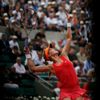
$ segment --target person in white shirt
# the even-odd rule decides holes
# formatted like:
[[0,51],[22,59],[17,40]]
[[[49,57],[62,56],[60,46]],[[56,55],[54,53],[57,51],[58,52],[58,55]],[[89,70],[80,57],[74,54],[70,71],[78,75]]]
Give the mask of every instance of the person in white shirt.
[[62,25],[66,27],[67,26],[67,22],[68,22],[66,13],[62,6],[58,6],[60,7],[57,9],[59,9],[57,13],[55,14],[58,16],[59,20],[61,20]]
[[42,9],[42,7],[39,7],[37,12],[37,16],[40,18],[38,19],[42,18],[42,17],[44,13]]
[[11,68],[15,73],[20,74],[25,74],[26,72],[26,70],[24,66],[21,62],[21,58],[19,57],[17,57],[16,62]]
[[80,23],[80,35],[84,37],[84,38],[88,43],[87,31],[87,27],[83,20],[81,20]]
[[21,12],[19,11],[13,10],[12,12],[12,16],[10,17],[10,21],[15,20],[16,22],[21,20]]
[[71,10],[71,5],[66,2],[66,0],[62,0],[61,5],[63,7],[68,14]]
[[83,64],[84,62],[87,58],[85,52],[85,48],[81,46],[80,45],[79,50],[76,54],[77,58],[78,58],[79,62]]
[[16,41],[17,37],[18,36],[14,35],[10,37],[12,38],[9,42],[11,50],[14,46],[17,46],[19,50],[20,50],[18,42]]
[[[45,61],[43,57],[41,57],[40,59],[39,54],[42,55],[40,54],[41,52],[42,51],[31,50],[31,52],[32,60],[33,60],[35,65],[43,65]],[[26,59],[25,64],[27,64],[27,60]]]
[[41,0],[40,5],[41,6],[47,7],[48,3],[48,0]]
[[57,29],[57,26],[58,22],[54,8],[51,8],[50,12],[47,14],[50,16],[47,17],[46,15],[44,18],[44,22],[47,26],[48,29]]
[[[31,52],[30,52],[32,57],[32,61],[33,60],[35,65],[43,65],[45,61],[44,57],[42,55],[42,50],[33,50],[33,47],[31,43],[28,44],[30,45],[28,45]],[[25,65],[27,65],[27,60],[25,60]],[[39,47],[39,49],[40,49],[40,48]]]
[[17,14],[16,10],[13,10],[12,12],[12,16],[10,18],[10,22],[11,24],[14,20],[16,23]]

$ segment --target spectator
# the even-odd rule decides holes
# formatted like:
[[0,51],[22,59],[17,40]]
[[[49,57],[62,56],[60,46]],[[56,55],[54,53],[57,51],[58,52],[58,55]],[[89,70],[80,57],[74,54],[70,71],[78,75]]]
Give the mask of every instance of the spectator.
[[48,29],[50,30],[53,29],[51,30],[56,30],[57,29],[56,24],[57,26],[57,17],[55,16],[55,12],[54,8],[51,8],[50,13],[49,11],[49,16],[47,17],[46,15],[44,20],[46,24]]
[[88,42],[87,33],[86,25],[85,25],[83,21],[80,21],[80,35],[85,38],[83,39]]
[[48,3],[48,0],[41,0],[40,5],[41,6],[42,6],[46,7]]
[[34,38],[37,39],[42,39],[40,40],[45,39],[46,39],[46,36],[44,32],[38,32],[35,36]]
[[31,21],[33,29],[37,29],[38,27],[38,20],[37,13],[35,11],[34,14],[32,17]]
[[37,50],[39,48],[37,47],[41,47],[42,43],[42,40],[40,39],[32,39],[32,41],[31,41],[33,46],[33,50]]
[[44,13],[42,7],[39,7],[37,13],[38,18],[41,19],[42,18]]
[[9,40],[7,39],[7,35],[6,34],[2,34],[2,36],[0,40],[0,53],[3,54],[9,54],[11,50],[10,47]]
[[75,8],[72,12],[73,14],[72,23],[74,28],[77,29],[78,28],[77,24],[78,25],[77,12]]
[[67,0],[62,0],[61,5],[65,10],[67,14],[69,13],[71,9],[70,6],[66,1]]
[[24,47],[27,47],[29,45],[27,44],[31,42],[31,39],[28,37],[30,36],[26,36],[24,39]]
[[94,100],[94,98],[95,92],[94,94],[96,84],[95,77],[95,72],[94,68],[93,68],[89,70],[87,74],[88,82],[86,82],[83,86],[83,88],[87,90],[89,95],[90,95],[90,97]]
[[59,6],[58,11],[56,14],[57,15],[59,20],[61,20],[62,26],[66,27],[67,25],[67,16],[65,11],[63,7],[61,6]]
[[91,55],[89,54],[88,53],[87,58],[84,62],[84,65],[83,70],[86,75],[87,73],[90,69],[94,67],[94,63],[91,61]]
[[75,68],[78,64],[79,64],[78,59],[75,53],[76,53],[75,48],[73,47],[71,47],[68,54],[69,59],[73,62]]
[[86,59],[85,48],[81,46],[79,48],[79,52],[76,54],[79,62],[83,64],[83,63]]
[[10,22],[16,21],[17,15],[16,9],[15,11],[14,9],[12,12],[12,16],[10,18]]
[[22,40],[22,34],[20,26],[18,26],[16,30],[15,35],[17,36],[18,40]]
[[2,24],[7,27],[8,27],[9,19],[9,18],[7,13],[3,13],[3,15]]
[[22,54],[19,50],[17,46],[14,46],[12,49],[10,55],[9,53],[10,59],[13,61],[11,62],[15,62],[17,58],[17,57],[22,56]]
[[[28,46],[30,50],[32,58],[32,60],[33,60],[35,65],[37,66],[38,65],[42,65],[46,62],[45,61],[42,55],[43,55],[43,52],[42,48],[38,47],[37,50],[33,50],[33,46],[30,42],[28,45]],[[27,64],[27,60],[26,59],[25,64]]]
[[18,36],[14,35],[10,37],[12,38],[9,42],[11,50],[14,46],[17,46],[19,51],[20,51],[20,49],[17,39],[17,37]]
[[22,61],[21,57],[17,57],[15,62],[14,63],[11,67],[10,69],[11,71],[11,75],[13,75],[9,77],[11,77],[15,80],[18,85],[20,85],[22,79],[26,77],[28,73],[27,69],[26,71],[26,67],[22,62]]
[[83,67],[83,63],[79,63],[76,67],[75,65],[75,70],[78,77],[82,77],[87,75],[84,74]]
[[9,8],[14,8],[15,6],[15,2],[16,4],[15,0],[9,0]]
[[85,37],[80,36],[78,39],[78,45],[81,46],[85,47],[87,43],[87,41],[83,38]]
[[26,72],[25,66],[21,63],[21,58],[19,57],[17,57],[16,62],[12,67],[11,69],[13,69],[11,70],[18,74],[25,74]]
[[80,20],[83,20],[84,22],[85,18],[85,12],[86,11],[82,10],[80,12]]

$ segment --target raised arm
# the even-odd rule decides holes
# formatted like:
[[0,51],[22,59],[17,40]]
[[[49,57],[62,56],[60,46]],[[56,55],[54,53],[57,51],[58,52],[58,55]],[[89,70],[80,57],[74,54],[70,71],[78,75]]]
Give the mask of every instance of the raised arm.
[[67,42],[65,46],[64,46],[62,50],[62,54],[66,54],[64,53],[68,54],[70,47],[70,46],[72,39],[72,34],[71,27],[71,23],[68,23],[67,26],[66,38],[66,42]]

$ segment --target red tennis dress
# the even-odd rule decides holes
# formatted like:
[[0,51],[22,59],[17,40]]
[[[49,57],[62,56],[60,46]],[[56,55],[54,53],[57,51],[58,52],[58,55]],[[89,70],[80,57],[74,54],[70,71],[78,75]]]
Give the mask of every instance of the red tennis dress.
[[[62,63],[59,64],[55,63],[53,65],[54,70],[57,77],[60,83],[60,88],[59,86],[60,90],[60,99],[58,100],[63,100],[63,99],[68,97],[72,99],[70,100],[75,100],[76,98],[85,94],[86,90],[81,88],[80,89],[79,81],[74,68],[72,63],[69,59],[64,56],[59,57],[61,58],[62,62]],[[91,99],[87,99],[85,100],[89,100]]]

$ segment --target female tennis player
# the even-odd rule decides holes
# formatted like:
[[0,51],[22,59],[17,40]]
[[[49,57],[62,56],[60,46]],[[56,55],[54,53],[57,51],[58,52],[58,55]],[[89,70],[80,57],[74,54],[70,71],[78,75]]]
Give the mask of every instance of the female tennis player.
[[44,55],[46,59],[46,60],[53,61],[53,64],[47,65],[44,66],[44,65],[40,67],[36,67],[34,64],[34,63],[31,59],[31,55],[29,53],[29,49],[26,50],[26,57],[28,62],[27,64],[30,70],[34,72],[45,72],[49,71],[56,75],[56,76],[58,79],[60,84],[59,89],[60,87],[60,91],[59,100],[90,100],[89,98],[85,96],[86,92],[86,90],[81,88],[80,89],[79,81],[74,68],[73,64],[69,59],[67,55],[70,48],[70,46],[72,39],[71,25],[69,22],[67,26],[66,41],[67,41],[65,46],[64,46],[62,50],[59,55],[59,52],[53,48],[52,49],[49,45],[44,51]]

